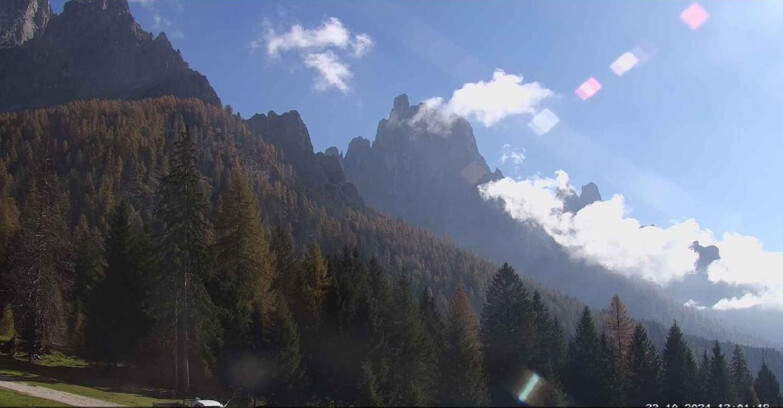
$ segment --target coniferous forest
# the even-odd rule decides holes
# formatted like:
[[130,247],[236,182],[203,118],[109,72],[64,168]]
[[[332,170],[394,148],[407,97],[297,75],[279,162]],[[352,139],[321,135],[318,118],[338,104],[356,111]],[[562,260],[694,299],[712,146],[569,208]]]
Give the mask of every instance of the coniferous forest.
[[[338,187],[309,178],[270,143],[250,132],[242,119],[228,108],[206,106],[201,101],[167,98],[130,102],[93,101],[0,116],[0,253],[2,257],[2,330],[14,336],[4,344],[5,351],[33,360],[53,349],[67,349],[88,359],[99,371],[173,390],[175,396],[190,396],[196,390],[210,390],[248,405],[389,405],[446,406],[527,405],[642,406],[649,404],[783,404],[778,380],[766,362],[753,373],[741,347],[726,348],[716,341],[711,351],[696,355],[676,321],[668,330],[663,348],[656,349],[644,324],[632,320],[620,297],[613,297],[604,311],[589,310],[574,300],[536,286],[507,264],[497,267],[425,231],[372,212]],[[313,163],[329,158],[313,155]]]

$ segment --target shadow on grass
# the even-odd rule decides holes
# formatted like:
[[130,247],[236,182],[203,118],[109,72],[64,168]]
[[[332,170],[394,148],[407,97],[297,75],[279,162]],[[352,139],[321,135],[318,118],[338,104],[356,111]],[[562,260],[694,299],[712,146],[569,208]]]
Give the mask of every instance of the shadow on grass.
[[46,365],[14,357],[7,354],[0,354],[0,377],[6,380],[15,381],[35,382],[47,384],[61,384],[74,385],[98,389],[102,391],[116,393],[129,393],[157,399],[167,399],[172,397],[171,392],[160,388],[131,385],[137,383],[143,383],[144,374],[121,367],[110,370],[91,366]]

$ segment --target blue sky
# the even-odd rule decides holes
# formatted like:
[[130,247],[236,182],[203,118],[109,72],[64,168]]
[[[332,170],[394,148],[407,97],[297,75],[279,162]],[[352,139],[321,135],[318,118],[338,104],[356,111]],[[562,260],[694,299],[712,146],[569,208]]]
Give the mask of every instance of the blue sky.
[[[436,96],[447,99],[464,84],[490,80],[496,68],[538,83],[557,94],[540,104],[558,115],[561,121],[551,132],[539,137],[527,127],[530,115],[512,115],[489,127],[471,119],[480,150],[492,168],[500,167],[506,175],[551,177],[558,168],[567,171],[574,186],[596,181],[605,197],[623,193],[632,215],[643,223],[662,225],[692,217],[719,235],[728,230],[759,237],[768,250],[783,250],[781,196],[778,181],[783,168],[780,120],[783,103],[783,24],[783,4],[774,1],[702,2],[711,18],[695,32],[680,21],[679,14],[690,2],[666,1],[457,1],[453,2],[325,1],[233,1],[135,0],[130,4],[139,23],[150,32],[165,31],[190,65],[207,76],[225,104],[247,117],[257,112],[298,110],[307,124],[317,151],[333,145],[344,151],[353,136],[374,137],[378,120],[388,115],[394,96],[406,92],[413,103]],[[374,45],[360,57],[342,56],[352,72],[347,91],[314,88],[315,73],[294,49],[269,56],[264,41],[269,28],[283,34],[294,24],[315,28],[335,16],[352,35],[365,33]],[[610,62],[643,42],[657,50],[648,62],[617,78],[609,69]],[[591,75],[603,83],[603,89],[586,102],[576,98],[573,90]],[[526,151],[523,165],[499,161],[505,144]],[[54,10],[61,11],[63,0],[55,0]],[[265,45],[251,50],[253,40]]]

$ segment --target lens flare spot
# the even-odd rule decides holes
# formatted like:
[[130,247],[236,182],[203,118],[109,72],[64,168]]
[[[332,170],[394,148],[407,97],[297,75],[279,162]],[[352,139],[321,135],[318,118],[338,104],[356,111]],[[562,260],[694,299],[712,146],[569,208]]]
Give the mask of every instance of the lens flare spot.
[[555,126],[559,123],[559,119],[554,113],[547,109],[544,109],[532,118],[528,125],[535,133],[539,135],[543,135],[547,133]]
[[576,95],[583,100],[587,100],[596,94],[602,87],[601,83],[595,79],[596,78],[591,77],[579,86],[575,91]]
[[691,5],[681,12],[680,16],[681,20],[693,30],[697,30],[699,28],[707,21],[709,17],[709,13],[698,3],[692,3]]
[[533,391],[535,387],[539,382],[540,378],[536,373],[533,373],[531,377],[530,377],[525,385],[518,395],[518,399],[521,403],[525,403],[528,399]]
[[626,52],[623,54],[610,65],[610,69],[618,76],[621,76],[638,64],[639,60],[632,52]]

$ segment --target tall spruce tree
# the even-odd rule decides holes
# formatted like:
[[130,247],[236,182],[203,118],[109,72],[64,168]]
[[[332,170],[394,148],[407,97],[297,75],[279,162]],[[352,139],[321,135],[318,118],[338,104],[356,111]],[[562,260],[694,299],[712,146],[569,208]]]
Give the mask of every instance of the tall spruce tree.
[[408,277],[402,275],[394,285],[392,305],[394,312],[391,316],[388,335],[391,354],[389,376],[389,382],[392,387],[389,391],[389,404],[394,405],[419,406],[431,404],[434,398],[429,387],[427,387],[429,373],[427,365],[430,361],[428,354],[428,346],[420,313],[418,301],[415,297]]
[[706,350],[704,350],[700,361],[697,368],[697,372],[695,381],[694,398],[698,401],[708,401],[710,398],[708,389],[710,373],[710,361]]
[[640,322],[635,328],[628,350],[627,390],[626,395],[628,404],[634,406],[644,406],[645,404],[661,402],[661,363],[658,355],[652,343],[649,339],[646,330]]
[[754,386],[760,403],[772,406],[783,406],[783,395],[782,397],[779,383],[774,373],[769,368],[764,360],[754,383]]
[[121,200],[112,211],[109,221],[109,230],[103,246],[103,258],[106,264],[104,278],[99,280],[89,299],[87,312],[88,318],[85,334],[86,351],[88,356],[110,366],[122,362],[130,361],[135,354],[140,340],[146,335],[150,323],[144,309],[144,286],[148,265],[145,259],[150,248],[149,242],[136,218],[131,205],[126,200]]
[[544,304],[538,291],[533,294],[532,307],[535,318],[535,335],[536,344],[533,351],[531,362],[531,368],[553,384],[559,384],[566,346],[564,336],[559,321],[554,317],[550,316],[549,312]]
[[272,364],[272,376],[268,390],[271,402],[275,405],[301,405],[304,401],[302,390],[307,386],[307,378],[300,345],[300,338],[296,325],[285,301],[278,296],[275,300],[273,309],[271,313],[269,333],[267,343],[269,360]]
[[178,391],[185,393],[189,391],[191,380],[191,358],[195,356],[201,357],[193,361],[206,364],[212,359],[211,346],[219,336],[219,327],[216,310],[205,285],[211,273],[211,258],[210,251],[211,229],[208,219],[209,207],[197,162],[195,143],[189,131],[184,129],[175,143],[175,150],[170,159],[170,168],[158,186],[155,216],[160,225],[159,260],[158,273],[156,277],[152,309],[159,326],[163,329],[168,328],[173,338],[175,361],[175,383]]
[[424,332],[424,350],[423,357],[426,371],[422,386],[431,397],[433,405],[438,404],[438,392],[437,388],[441,378],[439,367],[443,355],[444,333],[444,326],[443,321],[438,311],[431,288],[426,288],[422,293],[419,299],[419,310]]
[[73,278],[72,249],[69,245],[70,239],[61,207],[62,195],[58,178],[55,173],[46,147],[41,159],[30,180],[27,197],[21,213],[18,231],[10,243],[8,265],[3,281],[10,289],[16,329],[20,335],[30,360],[45,350],[45,348],[63,338],[68,307],[67,301]]
[[693,400],[696,396],[695,384],[696,366],[692,353],[678,325],[675,321],[668,333],[664,347],[662,359],[663,363],[663,402],[675,404],[683,404]]
[[482,310],[481,331],[485,354],[490,394],[493,405],[515,405],[519,386],[517,383],[529,367],[535,346],[535,318],[530,298],[519,276],[509,264],[504,264],[494,276],[486,293],[486,302]]
[[602,380],[599,375],[601,367],[601,357],[602,353],[601,344],[590,309],[585,307],[576,328],[576,332],[569,344],[567,360],[563,381],[566,392],[574,399],[577,404],[587,406],[601,406],[607,403],[601,399],[598,390],[602,389]]
[[735,401],[729,369],[725,356],[721,350],[720,344],[716,340],[713,344],[707,390],[708,391],[709,401],[715,404],[730,404]]
[[753,385],[753,377],[749,369],[748,364],[739,345],[735,345],[732,355],[732,360],[730,366],[730,371],[733,394],[735,399],[732,403],[745,404],[757,404],[758,400]]
[[478,318],[470,303],[467,293],[460,286],[451,300],[446,320],[444,342],[445,348],[441,366],[442,377],[440,395],[441,403],[448,406],[482,406],[489,403],[486,374],[484,366]]

